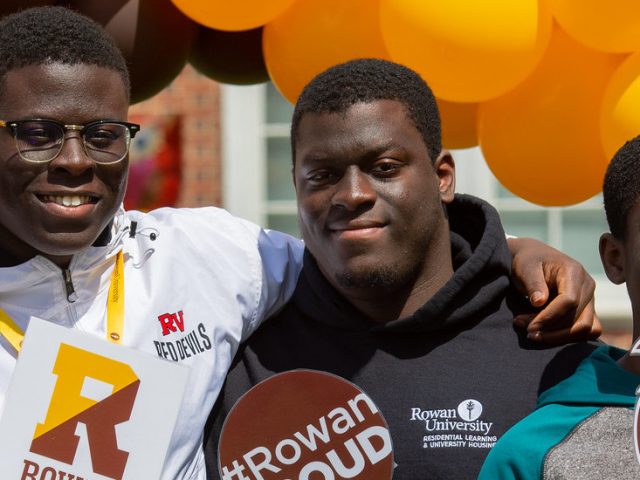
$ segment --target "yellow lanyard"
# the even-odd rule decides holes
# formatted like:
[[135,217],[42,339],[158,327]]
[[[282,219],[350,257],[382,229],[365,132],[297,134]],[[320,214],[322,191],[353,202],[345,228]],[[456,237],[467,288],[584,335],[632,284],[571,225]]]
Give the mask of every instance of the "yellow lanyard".
[[[123,335],[124,319],[124,274],[123,255],[121,250],[117,255],[114,269],[112,274],[107,303],[107,340],[113,343],[120,343]],[[0,333],[12,346],[18,353],[21,349],[24,333],[20,328],[9,316],[6,312],[0,308]]]

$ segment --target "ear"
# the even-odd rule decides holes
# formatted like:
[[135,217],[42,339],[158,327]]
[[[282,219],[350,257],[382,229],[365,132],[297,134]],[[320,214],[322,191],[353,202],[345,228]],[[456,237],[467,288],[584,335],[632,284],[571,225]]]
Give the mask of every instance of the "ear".
[[449,151],[443,149],[434,163],[434,167],[439,183],[439,189],[441,200],[444,204],[452,203],[455,191],[455,163]]
[[624,266],[625,262],[624,250],[622,242],[610,233],[605,233],[600,237],[599,246],[599,250],[602,263],[606,274],[610,281],[616,284],[621,284],[626,281],[625,270]]

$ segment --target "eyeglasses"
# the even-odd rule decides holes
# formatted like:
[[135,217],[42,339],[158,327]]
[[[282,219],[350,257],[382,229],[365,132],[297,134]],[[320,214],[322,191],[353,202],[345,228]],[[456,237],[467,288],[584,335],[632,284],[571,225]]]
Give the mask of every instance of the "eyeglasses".
[[31,120],[7,121],[0,120],[0,126],[10,129],[14,137],[18,153],[23,160],[36,163],[47,163],[56,158],[62,150],[66,131],[79,131],[85,153],[95,162],[101,164],[114,164],[125,158],[129,150],[130,142],[141,128],[138,124],[108,120],[97,120],[84,125],[67,125],[53,120],[33,119]]

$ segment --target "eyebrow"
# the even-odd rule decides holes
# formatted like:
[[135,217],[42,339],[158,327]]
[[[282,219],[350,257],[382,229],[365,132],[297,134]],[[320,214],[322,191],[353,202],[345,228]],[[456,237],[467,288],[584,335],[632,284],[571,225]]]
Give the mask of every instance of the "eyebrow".
[[[399,151],[404,153],[408,150],[391,140],[383,144],[374,145],[371,147],[367,147],[365,155],[366,158],[375,158],[391,150]],[[321,148],[323,149],[313,150],[304,155],[305,161],[314,162],[320,162],[333,159],[339,156],[335,154],[335,152],[328,148]],[[355,149],[359,147],[358,145],[354,145]]]

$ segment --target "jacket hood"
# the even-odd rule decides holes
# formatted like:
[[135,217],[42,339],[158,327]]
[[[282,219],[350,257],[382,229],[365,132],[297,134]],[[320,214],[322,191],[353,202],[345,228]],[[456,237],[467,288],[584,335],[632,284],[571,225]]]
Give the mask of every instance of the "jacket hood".
[[318,268],[312,255],[305,250],[304,266],[294,298],[297,307],[307,315],[337,328],[346,329],[362,329],[375,331],[422,332],[452,328],[472,318],[483,318],[485,312],[503,301],[509,288],[511,257],[497,211],[487,203],[472,196],[458,194],[447,208],[451,235],[452,258],[454,273],[445,285],[426,303],[412,315],[388,323],[382,326],[375,325],[340,295],[326,280]]
[[612,346],[604,345],[597,349],[581,363],[574,374],[541,394],[538,401],[538,408],[550,404],[562,404],[596,406],[622,406],[633,407],[636,399],[635,389],[640,383],[640,375],[633,374],[619,366],[617,362],[627,352]]

